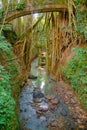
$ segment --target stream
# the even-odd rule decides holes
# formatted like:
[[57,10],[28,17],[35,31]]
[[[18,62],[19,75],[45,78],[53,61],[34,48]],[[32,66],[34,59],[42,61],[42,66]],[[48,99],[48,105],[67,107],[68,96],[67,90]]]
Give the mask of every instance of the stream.
[[51,78],[51,76],[46,73],[46,69],[44,65],[44,67],[38,67],[38,59],[35,59],[32,63],[31,71],[29,77],[29,82],[25,84],[25,85],[21,90],[19,101],[20,117],[21,130],[76,130],[77,128],[77,127],[69,112],[68,106],[63,102],[60,96],[61,95],[58,95],[54,88],[56,83],[56,81]]

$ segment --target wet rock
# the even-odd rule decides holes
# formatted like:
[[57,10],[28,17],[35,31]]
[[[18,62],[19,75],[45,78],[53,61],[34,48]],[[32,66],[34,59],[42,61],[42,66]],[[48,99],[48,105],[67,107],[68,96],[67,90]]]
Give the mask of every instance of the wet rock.
[[79,129],[84,130],[85,130],[85,128],[82,124],[81,126],[80,124]]
[[48,105],[41,105],[40,108],[43,112],[48,111],[49,108]]
[[43,113],[42,110],[36,110],[37,114],[41,115]]
[[50,126],[53,127],[57,127],[58,125],[57,121],[52,121],[54,122],[51,122]]
[[40,119],[41,123],[42,122],[46,121],[46,117],[45,116],[41,116]]
[[51,105],[49,107],[50,110],[55,111],[55,106]]
[[38,106],[36,111],[38,114],[42,114],[43,112],[47,112],[49,108],[47,104],[43,104]]
[[29,85],[30,81],[31,80],[27,79],[27,85]]
[[63,109],[61,109],[60,112],[62,116],[67,116],[67,112]]
[[41,98],[33,98],[33,101],[36,103],[41,103]]
[[44,70],[44,69],[41,65],[40,67],[39,65],[38,70]]
[[49,95],[51,96],[46,96],[47,101],[48,100],[51,100],[55,98],[55,96],[53,95]]
[[41,62],[41,66],[45,66],[46,64],[47,63]]
[[45,97],[44,97],[40,100],[43,102],[47,103],[47,101]]
[[55,81],[56,83],[56,77],[51,76],[51,80]]
[[43,98],[44,96],[44,94],[40,91],[35,91],[34,89],[33,94],[33,98]]
[[33,80],[37,79],[37,76],[31,75],[30,74],[28,78]]
[[32,104],[35,103],[31,100],[32,101],[28,101]]
[[57,105],[59,102],[59,100],[55,98],[56,99],[52,99],[51,102],[52,104]]
[[27,112],[27,108],[26,109],[25,107],[24,112]]
[[20,112],[23,112],[22,108],[21,110],[20,108]]
[[28,120],[28,116],[24,116],[24,120],[27,121]]
[[66,128],[65,117],[62,117],[61,115],[59,116],[58,117],[58,118],[54,120],[49,123],[49,130],[70,130],[72,129],[68,129]]
[[79,120],[78,118],[77,121],[80,125],[81,121],[80,118]]
[[34,89],[33,92],[33,101],[38,103],[42,101],[42,98],[44,98],[44,94],[39,90],[38,89]]

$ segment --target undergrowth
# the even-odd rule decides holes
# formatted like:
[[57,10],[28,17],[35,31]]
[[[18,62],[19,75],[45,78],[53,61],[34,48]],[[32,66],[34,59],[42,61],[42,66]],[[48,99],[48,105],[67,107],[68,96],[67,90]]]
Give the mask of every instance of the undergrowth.
[[[15,78],[16,78],[18,74],[18,70],[17,65],[15,61],[10,61],[14,56],[11,45],[6,41],[4,37],[0,35],[0,56],[1,54],[0,59],[0,130],[19,130],[19,125],[17,116],[16,103],[16,102],[12,95],[13,95],[14,92],[17,96],[17,92],[16,94],[15,91],[19,91],[19,86],[17,86],[16,82]],[[15,85],[16,83],[16,86],[13,85]]]
[[71,83],[72,87],[76,92],[78,95],[80,100],[84,105],[87,109],[87,47],[83,47],[81,48],[75,48],[73,49],[77,52],[76,53],[71,60],[71,61],[66,64],[67,65],[62,68],[62,72],[63,72],[65,76],[65,80],[66,80]]

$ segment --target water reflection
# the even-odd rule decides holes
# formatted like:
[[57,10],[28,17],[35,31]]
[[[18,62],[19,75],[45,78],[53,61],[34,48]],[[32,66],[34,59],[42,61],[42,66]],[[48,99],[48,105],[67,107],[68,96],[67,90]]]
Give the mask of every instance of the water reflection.
[[42,81],[40,87],[43,92],[43,89],[45,85],[45,81]]

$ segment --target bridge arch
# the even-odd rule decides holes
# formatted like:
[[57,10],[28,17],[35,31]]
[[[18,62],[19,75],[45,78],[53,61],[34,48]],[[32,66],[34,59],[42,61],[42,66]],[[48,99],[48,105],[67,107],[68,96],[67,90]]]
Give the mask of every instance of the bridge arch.
[[53,12],[68,12],[68,9],[66,5],[44,5],[46,6],[41,6],[33,8],[34,7],[30,8],[29,6],[26,7],[22,10],[18,10],[8,11],[8,12],[5,19],[6,22],[9,22],[19,17],[32,14],[36,13],[40,13]]

